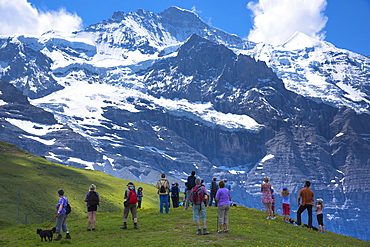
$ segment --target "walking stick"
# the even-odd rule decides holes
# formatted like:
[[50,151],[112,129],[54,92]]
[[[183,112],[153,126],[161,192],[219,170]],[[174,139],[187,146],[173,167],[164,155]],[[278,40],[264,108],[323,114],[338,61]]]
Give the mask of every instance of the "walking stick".
[[218,216],[217,214],[217,229],[216,227],[218,233],[219,228],[218,230],[219,225],[219,221]]

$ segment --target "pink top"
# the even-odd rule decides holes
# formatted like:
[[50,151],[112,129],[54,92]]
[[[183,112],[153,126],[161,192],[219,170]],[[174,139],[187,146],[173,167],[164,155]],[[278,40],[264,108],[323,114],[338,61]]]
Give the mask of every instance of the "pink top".
[[317,215],[320,214],[322,214],[322,205],[318,204],[315,205],[315,210]]
[[265,182],[261,185],[262,197],[262,203],[272,203],[273,201],[272,197],[271,190],[272,187],[270,183],[265,183]]

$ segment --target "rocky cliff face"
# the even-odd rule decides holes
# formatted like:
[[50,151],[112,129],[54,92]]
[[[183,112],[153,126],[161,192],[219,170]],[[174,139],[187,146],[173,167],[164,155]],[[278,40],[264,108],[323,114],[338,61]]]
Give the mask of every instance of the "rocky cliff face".
[[[366,110],[359,111],[359,103],[337,105],[314,97],[305,97],[285,85],[295,77],[301,78],[301,69],[285,78],[287,66],[301,67],[299,54],[272,52],[207,25],[192,13],[175,8],[171,8],[157,15],[143,10],[128,14],[117,12],[109,19],[76,33],[76,39],[60,37],[51,33],[42,38],[22,36],[1,40],[0,72],[3,80],[0,85],[0,139],[57,162],[64,164],[100,170],[118,177],[155,183],[162,172],[167,173],[172,181],[182,182],[193,169],[207,183],[213,177],[230,180],[233,188],[232,195],[234,201],[245,206],[263,209],[260,200],[260,185],[264,176],[269,176],[277,193],[286,185],[292,193],[292,217],[295,218],[295,203],[297,194],[305,180],[310,180],[316,197],[324,198],[327,230],[368,239],[366,227],[369,223],[369,206],[362,201],[370,196],[370,172],[370,120]],[[331,66],[312,63],[321,76],[330,73]],[[365,63],[356,89],[367,86],[359,83],[368,76]],[[266,63],[262,61],[263,54],[270,54],[273,59]],[[299,51],[310,57],[315,50],[306,49]],[[347,221],[358,226],[346,228]],[[277,196],[278,214],[280,209],[280,197]],[[87,43],[82,42],[84,37],[92,38]],[[300,79],[294,87],[299,88]],[[363,105],[367,105],[365,96]]]

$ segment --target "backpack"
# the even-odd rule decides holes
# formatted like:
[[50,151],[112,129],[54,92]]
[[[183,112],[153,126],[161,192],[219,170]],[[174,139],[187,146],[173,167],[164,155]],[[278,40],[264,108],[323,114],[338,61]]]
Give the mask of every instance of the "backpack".
[[99,205],[99,199],[97,193],[94,191],[90,191],[89,195],[88,196],[88,201],[87,201],[89,206],[95,206]]
[[159,191],[162,195],[163,194],[167,193],[167,192],[165,188],[163,183],[162,183]]
[[67,215],[71,213],[72,211],[71,207],[69,203],[67,203],[66,208],[65,206],[66,212]]
[[174,196],[178,196],[179,194],[178,187],[172,187],[172,195]]
[[[62,202],[63,206],[64,207],[65,207],[66,213],[67,215],[71,213],[72,211],[72,210],[67,198],[65,197],[64,196],[64,201]],[[66,202],[66,206],[63,205],[65,205],[65,204]]]
[[201,186],[197,187],[192,188],[190,195],[190,200],[193,204],[200,205],[204,200],[204,195],[202,191]]
[[189,176],[188,179],[188,186],[187,184],[188,189],[193,189],[191,188],[195,187],[195,179],[197,179],[193,176]]
[[127,200],[128,202],[128,203],[132,204],[136,204],[138,200],[138,198],[137,194],[135,190],[130,190],[128,196]]

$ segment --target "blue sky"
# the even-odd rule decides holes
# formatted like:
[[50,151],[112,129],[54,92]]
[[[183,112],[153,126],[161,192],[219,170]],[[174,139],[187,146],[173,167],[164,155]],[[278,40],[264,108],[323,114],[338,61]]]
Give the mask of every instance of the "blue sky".
[[156,13],[160,12],[171,6],[175,6],[195,12],[206,22],[213,26],[256,42],[263,42],[276,44],[284,42],[296,31],[301,31],[310,36],[333,43],[335,46],[366,55],[370,55],[370,0],[252,0],[156,0],[39,0],[0,0],[0,34],[9,35],[17,33],[39,34],[53,28],[68,31],[85,27],[111,17],[114,11],[135,12],[140,8]]

